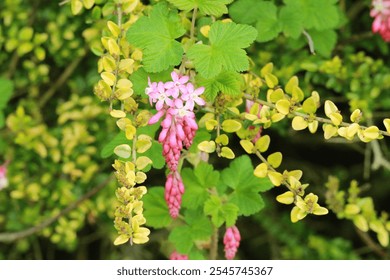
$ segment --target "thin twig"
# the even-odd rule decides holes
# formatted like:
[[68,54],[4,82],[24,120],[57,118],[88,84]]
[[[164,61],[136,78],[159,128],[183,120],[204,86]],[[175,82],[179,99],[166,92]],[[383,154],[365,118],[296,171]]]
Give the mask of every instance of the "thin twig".
[[106,186],[113,178],[113,176],[109,176],[108,178],[103,181],[103,182],[92,189],[77,200],[70,204],[68,206],[52,217],[51,217],[37,225],[21,231],[15,232],[10,232],[0,233],[0,242],[12,242],[20,239],[25,238],[36,233],[49,226],[55,222],[61,217],[67,214],[71,211],[78,207],[81,203],[90,198]]
[[374,241],[372,239],[367,233],[355,228],[356,231],[359,236],[364,243],[375,253],[383,259],[388,259],[389,257],[389,256],[383,248]]
[[43,95],[39,102],[39,107],[42,107],[41,108],[46,104],[59,88],[61,88],[63,85],[68,79],[72,74],[80,63],[82,59],[83,59],[87,52],[84,52],[84,55],[81,56],[72,61],[61,75],[56,81]]
[[306,38],[308,42],[310,52],[312,52],[310,53],[314,55],[316,54],[315,50],[314,43],[309,33],[305,30],[303,30],[303,34]]

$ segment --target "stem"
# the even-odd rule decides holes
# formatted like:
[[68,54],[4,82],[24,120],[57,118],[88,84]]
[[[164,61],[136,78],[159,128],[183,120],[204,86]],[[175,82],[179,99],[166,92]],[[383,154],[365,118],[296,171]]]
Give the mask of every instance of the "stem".
[[[245,98],[257,103],[267,106],[271,108],[275,108],[277,107],[273,104],[263,100],[255,98],[252,96],[248,94],[244,94]],[[315,116],[315,120],[316,120],[322,123],[325,123],[334,125],[333,122],[329,119]],[[292,114],[296,116],[300,116],[306,119],[312,117],[307,114],[299,112],[290,112],[290,114]],[[385,131],[379,130],[379,134],[390,137],[390,133],[389,133]],[[345,122],[341,122],[339,126],[344,127],[348,127],[352,124]],[[360,126],[361,129],[365,129],[368,127],[366,126]]]
[[90,198],[97,193],[107,185],[113,178],[113,176],[109,176],[108,178],[85,194],[62,210],[57,214],[51,217],[37,225],[21,231],[8,233],[0,233],[0,242],[12,242],[20,239],[25,238],[38,232],[56,222],[60,217],[64,216],[79,206],[81,203]]
[[196,6],[193,11],[191,25],[190,35],[190,39],[194,39],[195,32],[195,28],[197,13],[198,9]]
[[213,227],[213,234],[211,238],[210,255],[210,260],[216,260],[218,256],[218,236],[219,236],[218,232],[218,228],[214,226]]
[[58,89],[62,87],[63,85],[69,78],[72,74],[85,56],[86,52],[85,52],[83,56],[78,57],[77,59],[73,60],[71,64],[69,64],[62,74],[56,81],[43,95],[41,99],[38,104],[41,108],[45,106],[45,105]]
[[307,40],[309,45],[309,49],[311,53],[311,54],[315,55],[316,54],[315,51],[314,43],[309,33],[305,30],[302,31],[302,32],[304,36],[305,36]]
[[374,241],[372,239],[367,233],[355,228],[357,233],[363,242],[375,253],[383,259],[388,259],[389,257],[385,250],[383,250],[383,248]]
[[[120,57],[120,53],[116,59],[116,67],[113,74],[115,75],[116,81],[113,86],[112,88],[110,100],[110,112],[113,108],[113,101],[112,103],[113,95],[115,94],[117,82],[118,81],[119,69]],[[122,37],[122,15],[123,15],[120,4],[117,7],[117,22],[119,29],[120,27],[121,32],[118,37],[117,40],[118,47],[120,45],[120,41]]]

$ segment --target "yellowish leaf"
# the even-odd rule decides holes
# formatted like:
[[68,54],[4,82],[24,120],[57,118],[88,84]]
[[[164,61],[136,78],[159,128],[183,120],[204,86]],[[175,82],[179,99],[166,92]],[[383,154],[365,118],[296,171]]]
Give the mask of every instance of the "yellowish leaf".
[[200,143],[199,142],[198,146],[197,146],[199,150],[208,153],[213,153],[215,151],[216,147],[216,143],[213,141],[204,141]]
[[271,154],[267,157],[268,164],[269,163],[272,167],[277,168],[279,167],[282,161],[282,154],[280,152],[276,152]]
[[254,145],[251,141],[247,140],[242,140],[241,139],[240,144],[248,154],[250,154],[254,153]]
[[299,116],[295,116],[292,121],[292,128],[297,131],[305,129],[308,127],[308,123],[307,122],[303,117]]
[[268,171],[268,167],[266,163],[261,163],[258,165],[257,166],[254,171],[254,175],[257,177],[261,178],[265,178],[267,175]]
[[222,129],[226,132],[230,133],[238,131],[240,128],[241,130],[242,125],[241,123],[235,120],[229,119],[224,121],[223,121],[222,125]]
[[232,159],[236,158],[235,157],[235,155],[233,151],[228,147],[222,147],[221,152],[221,156],[225,158]]

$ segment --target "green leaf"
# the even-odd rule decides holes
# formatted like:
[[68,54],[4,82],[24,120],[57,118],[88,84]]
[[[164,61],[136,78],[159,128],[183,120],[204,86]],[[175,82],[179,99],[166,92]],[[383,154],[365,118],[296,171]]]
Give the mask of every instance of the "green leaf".
[[307,29],[314,28],[318,30],[322,30],[329,29],[337,27],[339,20],[339,15],[336,4],[337,1],[321,0],[300,0],[305,8],[306,12],[305,22],[305,26]]
[[174,39],[181,37],[185,32],[185,30],[180,23],[180,18],[177,12],[170,11],[164,3],[158,3],[152,10],[149,16],[141,18],[130,27],[127,33],[127,39],[129,43],[143,50],[143,63],[147,72],[160,72],[165,70],[172,66],[178,65],[181,62],[183,51],[182,45]]
[[212,226],[210,221],[209,218],[204,215],[203,209],[198,209],[194,210],[189,210],[185,211],[184,215],[184,219],[188,225],[191,229],[191,234],[192,238],[194,241],[199,240],[206,240],[212,235],[213,229],[212,231]]
[[146,225],[156,228],[162,228],[168,226],[172,221],[167,205],[164,198],[164,187],[152,187],[148,188],[148,192],[143,199],[144,205],[144,215],[146,219]]
[[204,211],[206,215],[210,215],[212,219],[213,226],[220,227],[225,221],[227,227],[234,225],[237,219],[239,208],[235,205],[231,203],[222,204],[220,197],[213,195],[206,202],[204,206]]
[[192,209],[202,206],[208,197],[208,189],[216,186],[219,180],[220,175],[218,171],[214,171],[212,165],[202,162],[201,161],[195,169],[185,168],[182,170],[181,175],[186,189],[182,199],[182,205],[187,208]]
[[217,17],[219,17],[228,12],[226,5],[231,3],[234,0],[167,0],[181,10],[188,11],[198,8],[201,14],[210,15]]
[[279,16],[279,21],[281,22],[282,26],[283,33],[287,36],[289,36],[295,39],[299,37],[303,30],[303,21],[302,16],[298,7],[296,6],[290,5],[281,8]]
[[130,77],[130,80],[133,84],[133,89],[135,94],[139,95],[144,98],[145,98],[149,97],[145,94],[145,90],[147,86],[148,88],[148,76],[152,82],[156,82],[160,81],[165,82],[171,80],[171,75],[170,75],[173,69],[173,68],[160,72],[156,73],[148,73],[143,69],[145,68],[139,68],[138,70],[133,73]]
[[256,29],[248,25],[236,24],[232,22],[224,23],[217,21],[211,27],[209,34],[210,45],[194,44],[188,51],[187,55],[194,62],[196,70],[205,78],[211,78],[217,76],[222,70],[233,71],[246,71],[249,67],[249,61],[245,51],[241,48],[246,48],[253,42],[257,35]]
[[5,124],[5,119],[4,114],[1,110],[0,113],[0,128],[3,128]]
[[264,2],[263,10],[256,24],[256,28],[258,32],[258,35],[256,41],[261,42],[266,42],[271,40],[277,37],[280,31],[282,30],[282,26],[277,16],[277,7],[271,2]]
[[202,77],[200,74],[197,78],[197,83],[201,86],[205,87],[204,95],[208,101],[213,101],[217,97],[218,93],[222,92],[225,94],[232,96],[238,96],[241,92],[241,77],[238,73],[230,71],[223,71],[218,75],[212,78],[207,79]]
[[5,108],[7,104],[13,93],[13,88],[14,88],[13,84],[10,80],[2,78],[0,78],[0,109],[1,109]]
[[303,23],[305,29],[313,29],[322,30],[336,28],[340,20],[339,14],[337,6],[337,0],[284,0],[285,4],[293,10],[299,11],[299,15],[302,17]]
[[266,2],[259,0],[238,0],[233,3],[229,8],[229,14],[230,16],[235,22],[247,24],[253,24],[259,19],[266,8],[267,4]]
[[249,156],[245,155],[240,157],[239,157],[232,161],[229,167],[222,171],[221,176],[222,182],[234,190],[230,196],[229,201],[239,207],[239,215],[242,215],[246,216],[251,215],[259,211],[264,207],[264,203],[259,193],[257,192],[269,190],[273,187],[268,178],[256,178],[253,173],[254,170]]
[[207,240],[212,234],[212,227],[210,222],[208,218],[204,216],[203,211],[195,210],[187,210],[184,214],[184,218],[186,225],[175,227],[171,232],[168,238],[169,242],[170,241],[174,244],[177,251],[182,254],[188,254],[192,248],[195,241],[200,240]]
[[314,44],[314,48],[316,52],[326,57],[330,57],[333,50],[337,42],[337,33],[333,30],[326,30],[322,31],[312,30],[307,31],[310,35],[312,39]]
[[194,242],[193,244],[192,234],[191,236],[192,231],[190,227],[186,225],[185,226],[181,226],[173,228],[173,229],[169,235],[168,240],[173,243],[178,253],[183,254],[187,254],[192,249]]

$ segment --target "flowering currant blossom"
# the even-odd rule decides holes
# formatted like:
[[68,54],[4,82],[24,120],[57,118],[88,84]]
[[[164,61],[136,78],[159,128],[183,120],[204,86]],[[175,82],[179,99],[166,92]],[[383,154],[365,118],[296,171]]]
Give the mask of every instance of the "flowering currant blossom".
[[163,154],[170,172],[167,177],[165,188],[165,197],[170,211],[170,215],[174,218],[178,216],[181,203],[181,197],[184,192],[184,186],[180,175],[177,169],[182,149],[190,147],[196,132],[198,128],[193,110],[196,104],[200,106],[205,105],[205,101],[199,96],[204,92],[204,87],[195,89],[188,76],[182,76],[173,71],[171,74],[172,81],[164,82],[152,82],[148,78],[148,86],[145,91],[149,98],[150,104],[154,104],[158,112],[149,120],[149,124],[153,124],[163,118],[161,125],[162,129],[157,140],[163,145]]
[[372,3],[372,9],[370,13],[370,16],[374,18],[374,20],[372,26],[372,31],[375,33],[379,33],[386,42],[390,42],[390,0],[373,0]]
[[8,180],[6,175],[7,171],[7,163],[6,163],[0,166],[0,190],[1,190],[7,187],[8,185]]
[[235,257],[238,248],[240,244],[241,237],[237,227],[236,226],[232,226],[232,227],[227,228],[223,239],[225,255],[226,259],[231,260]]
[[170,256],[170,260],[188,260],[188,256],[183,254],[180,254],[175,251],[173,252],[172,252]]

